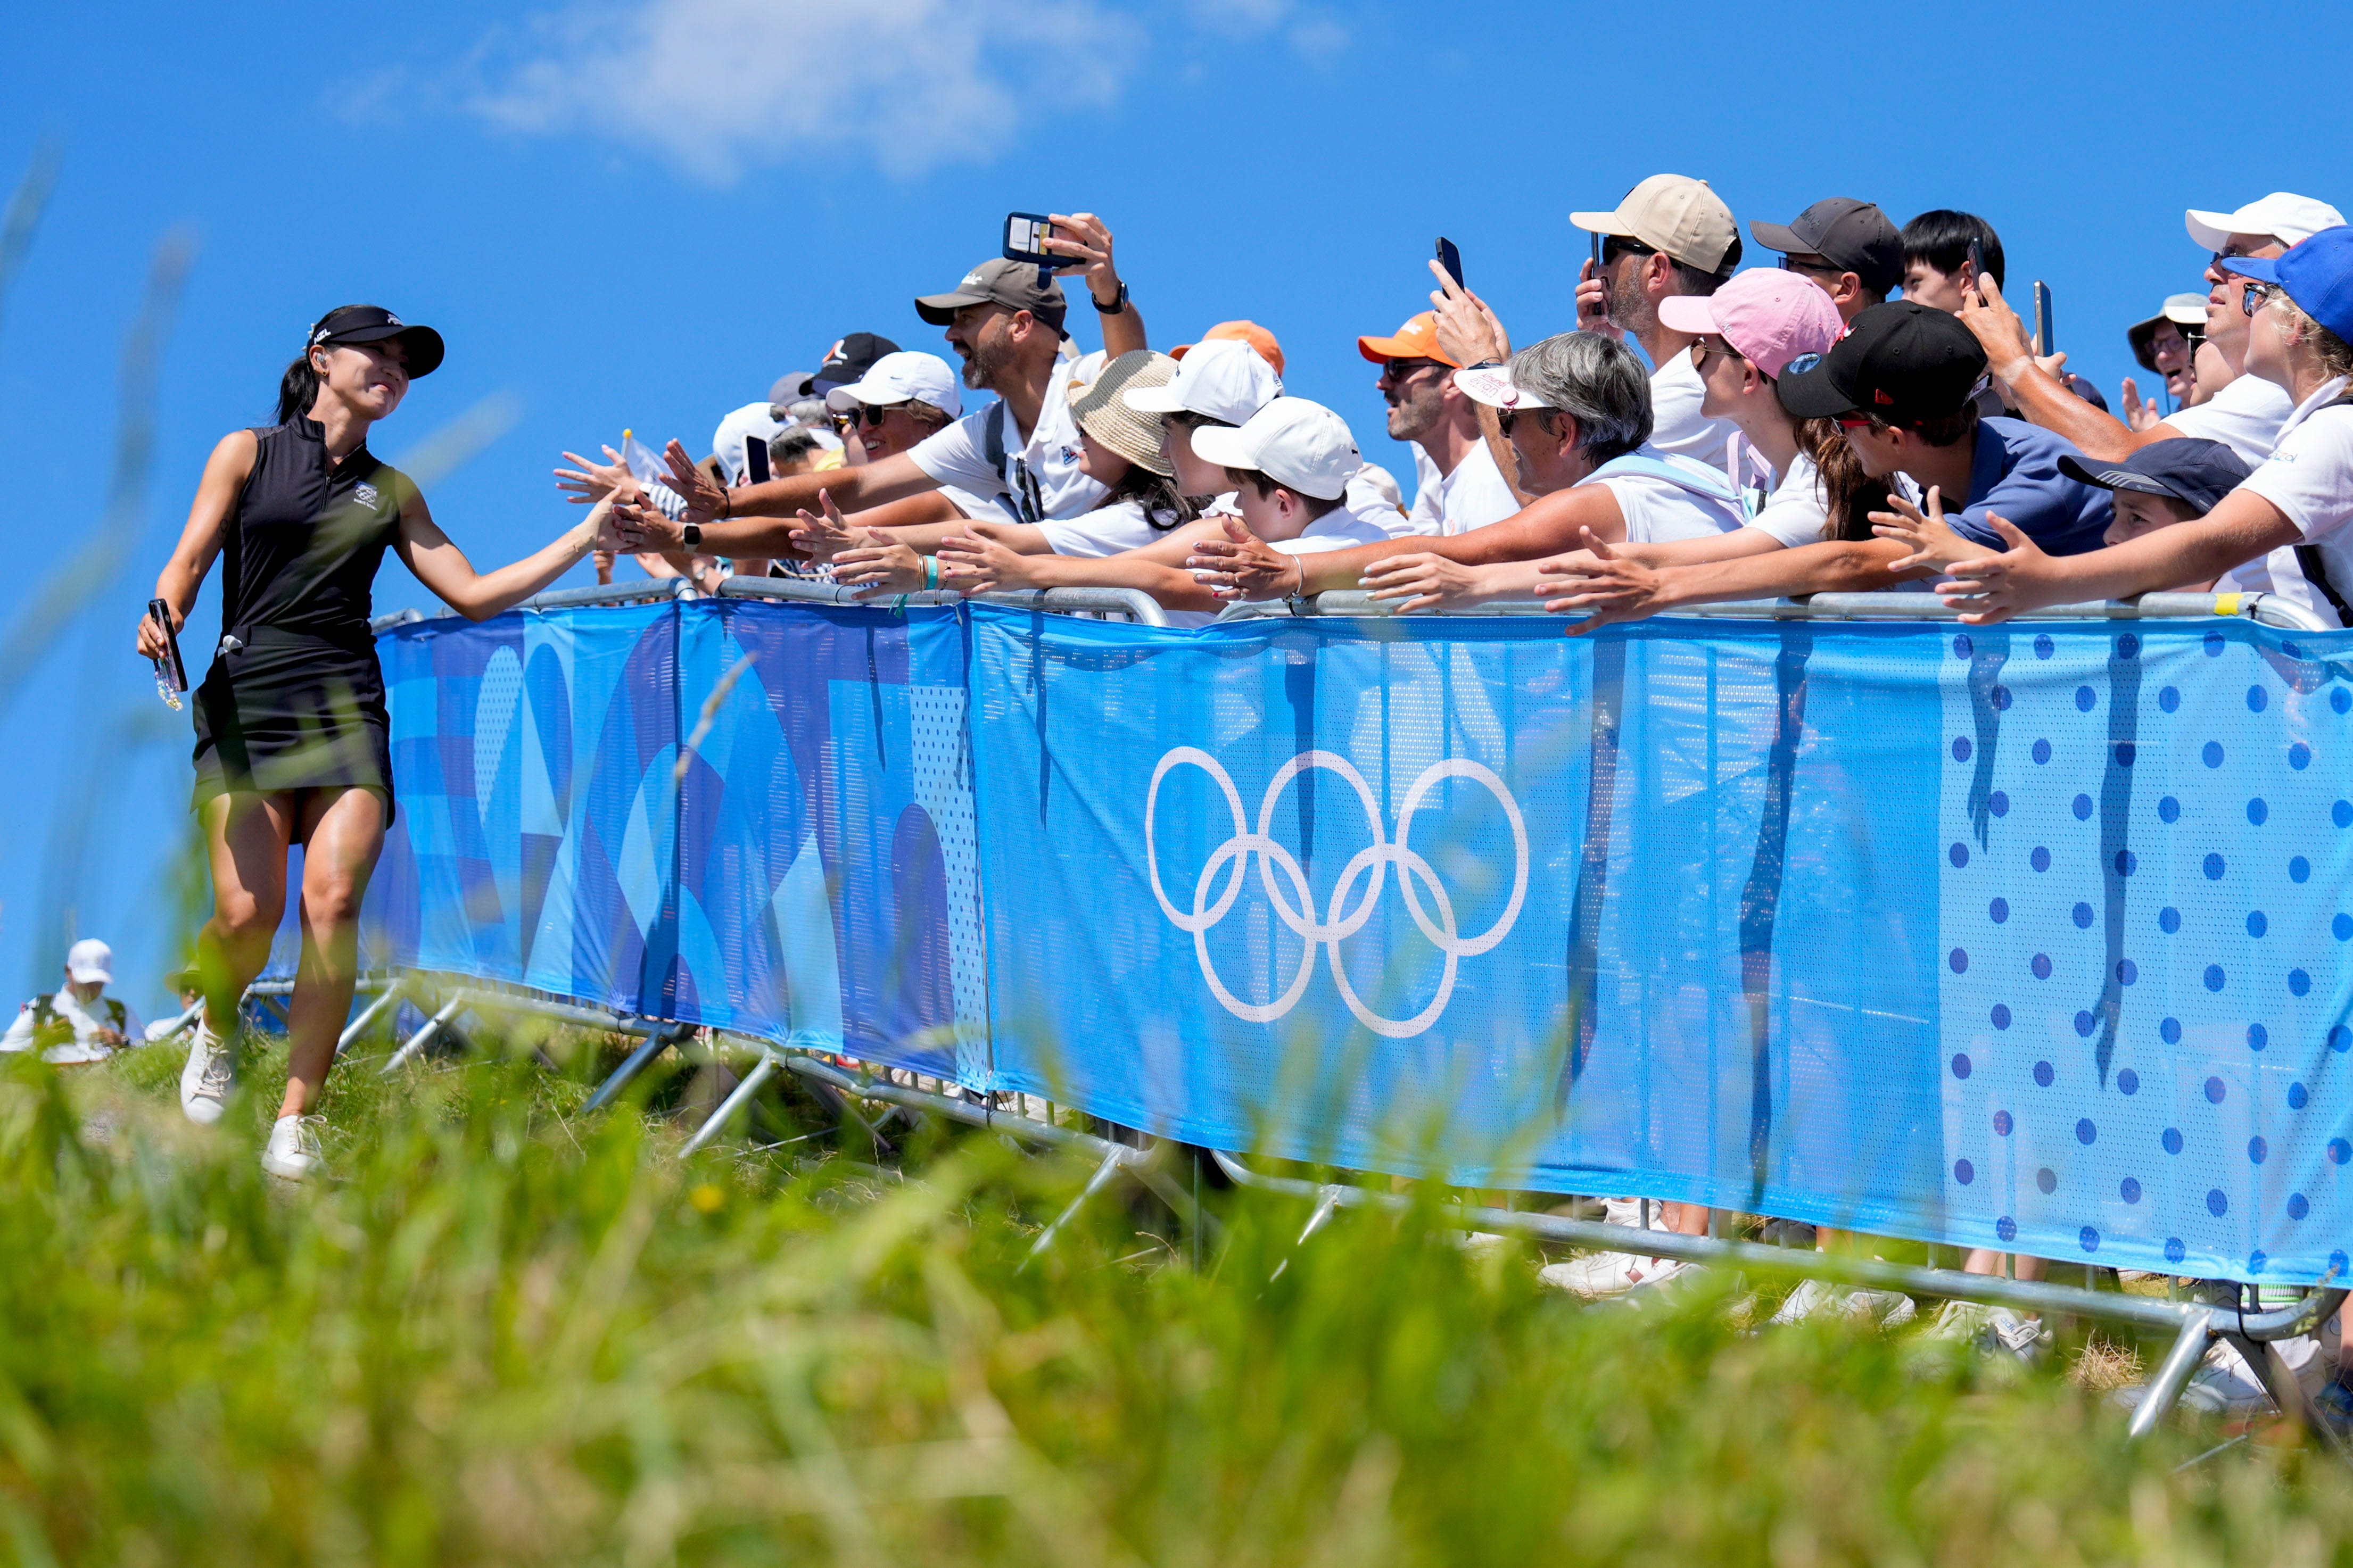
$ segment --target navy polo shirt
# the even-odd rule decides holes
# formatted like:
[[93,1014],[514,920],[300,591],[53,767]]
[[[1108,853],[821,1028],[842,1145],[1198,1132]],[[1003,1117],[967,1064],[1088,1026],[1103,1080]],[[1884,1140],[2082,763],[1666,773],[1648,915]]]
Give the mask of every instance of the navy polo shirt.
[[1957,514],[1947,510],[1947,521],[1956,533],[2000,551],[2008,547],[1986,520],[1989,513],[2000,515],[2031,538],[2043,552],[2053,556],[2071,555],[2102,548],[2104,533],[2114,517],[2112,492],[2069,479],[2057,467],[2061,456],[2084,456],[2073,443],[2040,426],[2009,417],[1988,417],[1978,421],[1968,504]]

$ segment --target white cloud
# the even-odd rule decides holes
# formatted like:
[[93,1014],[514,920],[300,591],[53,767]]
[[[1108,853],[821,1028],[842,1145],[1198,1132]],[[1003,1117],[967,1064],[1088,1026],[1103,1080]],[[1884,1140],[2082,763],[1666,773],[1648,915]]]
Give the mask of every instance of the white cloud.
[[1106,102],[1116,90],[1143,46],[1140,28],[1090,0],[638,0],[632,4],[580,6],[543,18],[520,37],[496,39],[484,50],[470,108],[493,121],[527,133],[596,133],[652,149],[698,178],[717,185],[802,151],[851,151],[898,174],[990,158],[1038,114]]

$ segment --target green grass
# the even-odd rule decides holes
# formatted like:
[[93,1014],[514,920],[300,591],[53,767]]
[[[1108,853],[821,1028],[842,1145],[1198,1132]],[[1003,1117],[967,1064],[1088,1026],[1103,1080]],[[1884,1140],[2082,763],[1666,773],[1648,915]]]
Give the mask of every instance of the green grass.
[[1084,1180],[1084,1168],[940,1132],[879,1168],[815,1140],[781,1152],[677,1157],[678,1128],[637,1106],[581,1117],[590,1062],[565,1077],[528,1058],[428,1068],[385,1086],[363,1065],[331,1087],[332,1183],[293,1190],[258,1173],[259,1103],[207,1132],[178,1121],[169,1047],[70,1079],[20,1062],[0,1079],[0,1562],[132,1563],[788,1563],[1082,1564],[2310,1563],[2353,1560],[2353,1485],[2333,1457],[2267,1438],[2174,1474],[2212,1435],[2182,1429],[2127,1450],[2119,1418],[2061,1373],[1997,1387],[1963,1359],[1919,1367],[1903,1344],[1832,1330],[1737,1332],[1716,1300],[1666,1312],[1581,1308],[1535,1283],[1530,1253],[1457,1247],[1428,1207],[1412,1219],[1345,1214],[1294,1255],[1303,1205],[1223,1193],[1224,1237],[1198,1273],[1165,1211],[1116,1197],[1092,1205],[1034,1268],[1020,1267],[1038,1227]]

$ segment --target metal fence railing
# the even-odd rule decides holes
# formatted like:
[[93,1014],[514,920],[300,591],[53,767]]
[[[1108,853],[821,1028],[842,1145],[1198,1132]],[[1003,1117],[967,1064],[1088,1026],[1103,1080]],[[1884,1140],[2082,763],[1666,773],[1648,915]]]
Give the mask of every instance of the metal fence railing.
[[[2223,594],[2153,593],[2132,599],[2063,605],[2038,610],[2020,619],[2076,621],[2237,617],[2284,629],[2317,632],[2335,629],[2309,610],[2273,594],[2250,592]],[[1803,599],[1749,600],[1693,605],[1663,613],[1662,617],[1893,621],[1901,620],[1956,621],[1961,612],[1946,606],[1936,595],[1921,593],[1820,594]],[[1389,601],[1376,601],[1365,591],[1327,592],[1311,599],[1282,599],[1238,603],[1220,614],[1219,623],[1296,616],[1385,616],[1399,615]],[[1565,625],[1576,618],[1574,612],[1555,612],[1543,601],[1514,601],[1428,613],[1454,616],[1519,616],[1557,614]]]

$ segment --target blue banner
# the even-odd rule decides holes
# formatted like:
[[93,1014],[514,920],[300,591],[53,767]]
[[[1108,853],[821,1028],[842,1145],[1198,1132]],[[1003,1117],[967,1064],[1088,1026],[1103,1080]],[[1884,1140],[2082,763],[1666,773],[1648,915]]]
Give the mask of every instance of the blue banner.
[[1282,620],[1175,632],[977,606],[893,612],[721,599],[424,624],[385,636],[402,815],[369,898],[370,955],[1036,1094],[1185,1140],[1480,1184],[1680,1199],[1894,1235],[2178,1273],[2308,1281],[2347,1268],[2353,858],[2353,642],[2224,621],[2011,626],[1661,620],[1574,640],[1549,620]]

